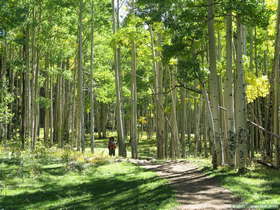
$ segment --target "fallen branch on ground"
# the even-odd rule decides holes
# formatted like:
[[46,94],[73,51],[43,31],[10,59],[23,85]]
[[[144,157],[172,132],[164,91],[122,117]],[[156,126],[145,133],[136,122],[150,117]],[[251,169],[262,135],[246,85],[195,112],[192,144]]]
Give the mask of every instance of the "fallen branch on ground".
[[256,162],[267,167],[274,169],[279,169],[271,163],[263,161],[264,160],[256,160]]

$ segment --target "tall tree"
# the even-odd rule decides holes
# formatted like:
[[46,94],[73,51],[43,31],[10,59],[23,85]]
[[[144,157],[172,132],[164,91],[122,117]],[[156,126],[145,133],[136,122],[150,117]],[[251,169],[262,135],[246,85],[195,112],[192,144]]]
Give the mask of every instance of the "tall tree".
[[84,87],[83,80],[83,18],[84,4],[83,0],[79,0],[79,7],[78,24],[79,28],[78,33],[78,87],[77,85],[78,93],[78,104],[77,108],[78,114],[78,126],[79,140],[81,147],[81,148],[84,153],[85,149],[84,122],[84,98],[83,87]]
[[[121,90],[121,86],[120,63],[120,52],[119,48],[115,42],[114,47],[114,60],[115,80],[116,89],[117,107],[117,115],[118,135],[119,155],[125,157],[127,155],[126,151],[124,127],[123,107],[123,103]],[[113,21],[113,31],[114,35],[118,30],[119,26],[119,11],[120,7],[119,0],[117,0],[117,4],[115,4],[115,0],[112,0]]]
[[243,34],[244,27],[241,22],[240,17],[237,17],[237,24],[236,57],[236,62],[237,76],[235,84],[236,88],[235,100],[236,132],[238,145],[237,146],[237,159],[236,166],[241,172],[245,169],[248,156],[247,151],[247,144],[248,146],[247,139],[247,118],[246,99],[244,71],[243,65],[244,39]]
[[226,68],[225,89],[225,100],[226,116],[227,124],[226,129],[228,141],[227,139],[226,143],[226,147],[228,162],[228,163],[232,168],[235,164],[235,134],[234,113],[234,104],[233,83],[232,62],[232,41],[233,43],[232,36],[232,12],[230,9],[227,13],[226,20]]
[[157,150],[157,157],[161,159],[167,158],[166,157],[165,145],[165,141],[168,138],[164,139],[165,123],[165,117],[163,105],[163,77],[162,66],[159,60],[157,59],[161,56],[156,46],[159,46],[160,43],[159,38],[155,39],[155,34],[153,29],[152,26],[149,26],[151,41],[152,58],[153,62],[153,70],[155,75],[154,94],[154,98],[156,117],[156,128]]
[[[132,46],[131,53],[132,59],[131,78],[131,106],[132,104],[131,112],[132,116],[131,123],[131,138],[132,154],[132,158],[138,158],[138,155],[137,146],[138,141],[137,136],[138,138],[137,131],[137,85],[136,80],[137,82],[137,78],[136,67],[137,69],[136,62],[136,44],[134,38],[132,41]],[[135,6],[134,1],[135,0],[132,0],[132,4],[133,14],[134,15]]]
[[90,89],[90,133],[91,149],[92,154],[94,151],[94,140],[95,142],[94,135],[94,125],[95,121],[94,114],[94,94],[93,90],[94,86],[94,81],[93,77],[94,71],[94,0],[92,0],[91,3],[91,25],[90,23],[91,29],[91,46],[90,50],[91,54],[90,63],[91,74],[90,75],[91,77],[89,89]]
[[[280,68],[279,69],[280,61],[280,53],[279,55],[280,48],[280,0],[278,0],[277,17],[276,29],[276,33],[275,44],[274,43],[275,49],[274,53],[273,74],[274,78],[273,83],[273,131],[276,135],[280,133],[280,127],[279,122],[280,124],[279,116],[280,96]],[[279,168],[280,166],[280,139],[274,137],[274,141],[276,146],[276,164]]]
[[210,70],[209,81],[209,87],[212,116],[213,115],[214,130],[212,134],[213,136],[214,149],[212,163],[214,168],[217,168],[217,166],[221,165],[222,161],[221,140],[220,126],[219,119],[219,89],[218,84],[219,84],[216,66],[216,52],[215,29],[214,22],[215,16],[214,1],[212,0],[208,0],[208,26],[209,48],[209,66]]

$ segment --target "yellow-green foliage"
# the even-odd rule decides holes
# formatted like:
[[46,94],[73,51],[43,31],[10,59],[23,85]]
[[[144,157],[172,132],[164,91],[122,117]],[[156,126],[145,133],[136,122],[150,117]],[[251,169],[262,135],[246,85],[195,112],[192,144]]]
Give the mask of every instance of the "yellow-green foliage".
[[247,102],[250,103],[260,97],[265,97],[269,94],[270,86],[269,80],[267,76],[265,75],[259,76],[261,77],[256,77],[254,73],[248,72],[246,76],[247,87],[246,92],[247,98]]

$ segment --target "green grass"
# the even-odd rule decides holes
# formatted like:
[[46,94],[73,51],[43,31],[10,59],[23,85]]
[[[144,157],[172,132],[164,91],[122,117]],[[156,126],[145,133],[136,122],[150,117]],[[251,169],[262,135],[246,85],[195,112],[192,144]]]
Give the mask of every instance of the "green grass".
[[[157,150],[155,137],[151,139],[147,139],[147,135],[142,133],[141,138],[138,144],[138,148],[139,158],[156,158],[157,154]],[[95,151],[98,153],[102,153],[107,154],[108,152],[107,145],[108,141],[108,137],[107,139],[96,139],[95,142],[95,147],[96,145]],[[127,144],[127,157],[131,157],[131,148],[128,142]],[[112,136],[116,136],[116,133],[110,133],[112,134],[107,136],[109,137]],[[118,154],[118,148],[116,151],[116,154]]]
[[210,163],[210,160],[206,159],[199,160],[194,158],[190,159],[190,161],[194,162],[208,175],[216,178],[220,182],[222,186],[230,190],[236,196],[241,199],[241,203],[246,207],[254,206],[258,209],[263,209],[271,207],[280,206],[280,171],[266,168],[260,165],[256,165],[249,168],[247,172],[243,174],[239,174],[234,170],[230,170],[226,168],[220,168],[216,170],[213,170]]
[[145,134],[145,137],[144,135],[138,145],[138,150],[140,159],[141,158],[156,158],[157,154],[156,141],[155,139],[147,139]]
[[37,159],[27,153],[18,157],[8,158],[7,154],[0,155],[0,208],[9,209],[173,209],[176,204],[175,195],[169,185],[167,180],[159,178],[154,172],[148,171],[127,162],[121,162],[117,163],[110,159],[93,164],[85,163],[80,163],[75,166],[63,161],[59,158],[49,156]]

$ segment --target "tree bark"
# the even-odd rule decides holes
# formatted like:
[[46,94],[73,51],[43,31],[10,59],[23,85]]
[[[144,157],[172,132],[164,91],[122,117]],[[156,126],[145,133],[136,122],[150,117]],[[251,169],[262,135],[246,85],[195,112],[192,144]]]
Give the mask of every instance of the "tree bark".
[[78,128],[79,134],[79,140],[81,145],[81,149],[83,153],[85,150],[85,145],[84,126],[84,101],[83,86],[84,88],[83,81],[83,48],[82,44],[83,38],[83,14],[84,4],[83,0],[79,0],[79,20],[78,47],[78,95],[78,105],[77,109],[78,113],[78,118],[79,130]]
[[91,71],[90,78],[90,100],[90,136],[91,148],[91,152],[94,153],[94,146],[95,142],[94,131],[95,127],[94,126],[95,121],[94,114],[95,109],[94,108],[94,89],[93,91],[94,85],[94,80],[93,76],[94,72],[94,1],[92,0],[91,3],[91,54],[90,67]]
[[[280,0],[278,0],[277,17],[276,29],[275,48],[274,58],[273,71],[274,76],[273,85],[273,133],[278,134],[279,134],[280,129],[279,124],[280,122],[279,117],[280,93],[280,67],[279,69],[280,61],[280,53],[279,55],[280,47]],[[276,138],[274,138],[276,152],[275,150],[276,159],[275,157],[276,166],[280,168],[280,140]]]
[[[126,151],[124,127],[123,107],[123,103],[121,90],[121,86],[120,63],[120,51],[116,44],[114,44],[114,59],[115,79],[116,86],[117,106],[117,117],[118,133],[118,137],[119,155],[123,157],[126,157],[127,155]],[[115,5],[115,0],[112,0],[113,20],[113,34],[117,33],[119,22],[119,0],[117,0],[117,5]],[[117,14],[116,12],[117,9]]]
[[209,84],[211,108],[213,117],[214,131],[212,134],[213,135],[214,147],[215,149],[213,153],[212,160],[213,167],[216,168],[221,165],[222,160],[221,141],[221,136],[219,118],[220,120],[219,113],[219,91],[218,82],[219,84],[218,77],[216,67],[216,48],[214,20],[215,15],[214,6],[214,0],[208,0],[208,25],[209,47],[209,63],[210,71],[209,80]]
[[186,136],[185,138],[186,130],[186,126],[187,118],[186,114],[187,114],[186,94],[186,90],[183,88],[181,88],[181,95],[180,93],[181,99],[181,115],[180,130],[180,134],[181,150],[182,158],[185,158],[186,156]]
[[156,50],[155,45],[160,41],[156,41],[154,36],[154,32],[151,26],[150,25],[151,46],[153,61],[153,70],[155,74],[155,89],[154,93],[155,95],[155,99],[154,104],[155,102],[156,120],[156,129],[157,149],[157,156],[160,160],[165,158],[164,143],[164,135],[165,123],[164,110],[162,109],[163,103],[163,82],[162,67],[158,61],[157,63],[157,59],[159,56],[159,52]]
[[237,168],[241,171],[245,169],[248,156],[247,147],[248,144],[247,139],[248,132],[247,129],[247,115],[246,102],[245,83],[244,79],[243,60],[244,41],[243,36],[243,27],[245,27],[241,24],[239,16],[238,18],[237,16],[237,46],[236,51],[237,61],[236,67],[237,67],[236,90],[236,96],[235,100],[236,100],[235,106],[236,118],[236,131],[238,144],[237,149],[237,157],[236,168]]
[[226,19],[226,76],[225,83],[224,88],[225,86],[224,92],[225,98],[226,118],[227,122],[226,126],[227,138],[228,138],[225,146],[226,146],[227,158],[229,166],[234,167],[235,163],[235,155],[236,145],[235,132],[234,111],[234,104],[233,83],[232,62],[232,12],[228,11]]
[[[132,158],[137,159],[138,157],[138,151],[137,144],[138,146],[137,131],[137,85],[136,80],[137,82],[136,65],[136,44],[134,40],[132,42],[132,51],[131,49],[132,55],[131,54],[132,58],[131,79],[131,113],[132,117],[131,122],[131,144],[132,154]],[[134,1],[132,1],[133,3],[133,10],[134,8]]]

